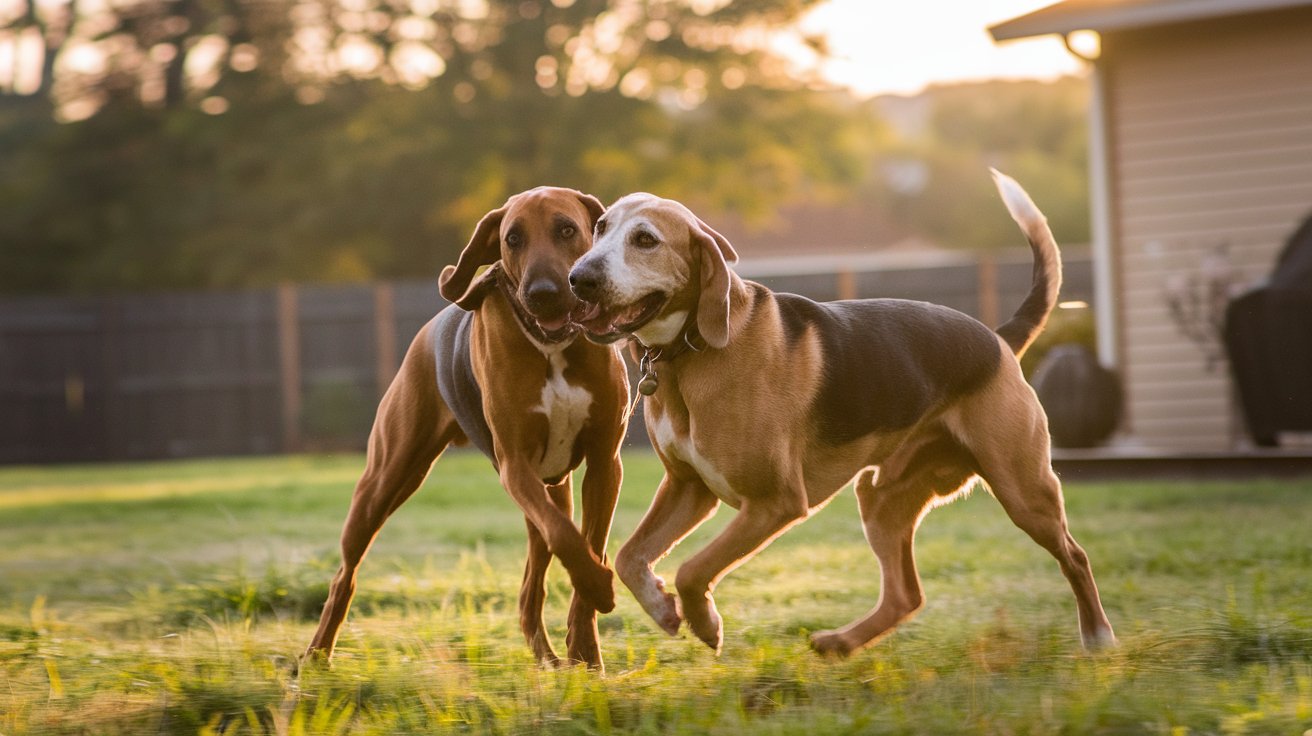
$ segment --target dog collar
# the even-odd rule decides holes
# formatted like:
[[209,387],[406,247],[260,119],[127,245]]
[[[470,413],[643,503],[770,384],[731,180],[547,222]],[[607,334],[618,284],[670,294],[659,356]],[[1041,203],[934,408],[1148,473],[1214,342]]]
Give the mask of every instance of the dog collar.
[[670,345],[651,347],[644,345],[644,352],[639,361],[639,369],[641,376],[638,385],[638,392],[645,396],[653,396],[658,386],[658,382],[655,366],[656,362],[669,362],[688,351],[699,352],[706,347],[706,342],[694,325],[690,325],[681,333],[683,338]]
[[503,272],[498,274],[495,280],[498,287],[511,306],[514,314],[522,330],[533,340],[543,345],[557,345],[563,343],[572,338],[577,334],[579,327],[572,322],[568,322],[559,329],[549,332],[543,330],[528,310],[516,297],[517,285],[511,283],[510,277]]

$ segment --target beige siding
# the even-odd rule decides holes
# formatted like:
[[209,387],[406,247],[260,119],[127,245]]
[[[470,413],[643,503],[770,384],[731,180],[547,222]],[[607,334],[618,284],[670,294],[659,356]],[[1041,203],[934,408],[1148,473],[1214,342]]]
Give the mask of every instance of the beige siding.
[[1127,429],[1146,447],[1204,451],[1230,449],[1241,434],[1226,366],[1207,370],[1202,352],[1176,328],[1166,307],[1165,286],[1171,278],[1196,270],[1201,260],[1223,247],[1240,282],[1251,282],[1268,275],[1286,238],[1312,209],[1312,8],[1114,35],[1104,39],[1104,58],[1110,80],[1109,109],[1121,343],[1128,404]]

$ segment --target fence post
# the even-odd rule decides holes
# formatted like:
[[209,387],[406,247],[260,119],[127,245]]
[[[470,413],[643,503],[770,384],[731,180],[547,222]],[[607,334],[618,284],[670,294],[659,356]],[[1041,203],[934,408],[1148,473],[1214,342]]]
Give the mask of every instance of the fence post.
[[390,283],[380,283],[375,286],[374,295],[374,318],[376,353],[376,382],[379,398],[385,393],[395,375],[398,366],[397,359],[397,328],[395,320],[395,311],[394,290]]
[[997,264],[993,254],[989,253],[980,253],[977,260],[978,292],[978,302],[979,318],[982,323],[990,327],[998,327],[999,313],[999,302]]
[[284,283],[277,288],[277,321],[279,341],[280,385],[282,400],[282,452],[295,452],[301,448],[301,432],[302,395],[300,333],[297,289],[294,284]]
[[124,334],[124,317],[121,297],[110,296],[100,300],[99,344],[99,356],[101,368],[100,380],[104,395],[100,442],[103,455],[91,459],[126,459],[129,455],[128,447],[140,438],[139,426],[127,426],[123,414],[120,355]]
[[856,299],[858,295],[856,276],[852,269],[848,268],[843,268],[836,273],[837,287],[837,296],[839,300],[845,300]]

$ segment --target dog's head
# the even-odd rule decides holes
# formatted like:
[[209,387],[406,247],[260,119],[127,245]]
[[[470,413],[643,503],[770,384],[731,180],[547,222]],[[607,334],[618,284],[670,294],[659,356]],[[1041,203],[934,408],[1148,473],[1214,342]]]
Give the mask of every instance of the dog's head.
[[638,192],[619,199],[596,224],[595,248],[575,264],[568,280],[579,298],[594,305],[578,319],[593,341],[611,342],[631,333],[648,346],[668,344],[678,339],[689,318],[695,314],[697,330],[711,347],[725,347],[729,337],[729,294],[733,276],[728,266],[738,259],[730,243],[680,203]]
[[[503,206],[488,213],[481,219],[457,263],[444,268],[438,281],[442,296],[465,309],[475,309],[500,277],[508,280],[519,301],[547,335],[567,330],[573,310],[581,306],[569,288],[568,274],[572,265],[591,248],[593,227],[606,210],[595,197],[567,188],[539,187],[512,196]],[[477,269],[486,265],[494,266],[475,279]]]

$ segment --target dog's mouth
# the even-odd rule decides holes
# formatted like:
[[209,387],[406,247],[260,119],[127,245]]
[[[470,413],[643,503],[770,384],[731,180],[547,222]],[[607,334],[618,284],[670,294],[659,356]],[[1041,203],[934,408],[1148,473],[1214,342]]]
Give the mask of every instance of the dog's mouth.
[[535,315],[533,317],[539,328],[546,336],[553,338],[563,336],[571,330],[573,326],[570,312],[562,312],[559,316],[551,317],[543,317]]
[[589,339],[603,344],[613,342],[640,329],[657,316],[668,300],[667,296],[660,292],[655,292],[625,306],[606,308],[599,304],[581,302],[572,315],[572,319],[584,329]]
[[559,303],[546,305],[530,306],[522,295],[516,294],[514,299],[510,300],[525,326],[531,325],[537,327],[538,338],[553,342],[562,341],[576,333],[579,327],[574,318],[574,313],[581,307],[577,301],[571,306]]

